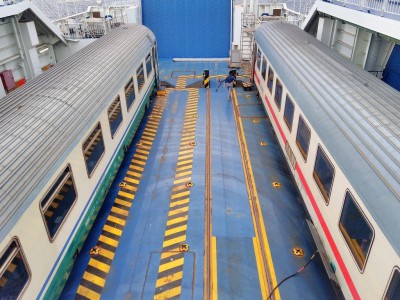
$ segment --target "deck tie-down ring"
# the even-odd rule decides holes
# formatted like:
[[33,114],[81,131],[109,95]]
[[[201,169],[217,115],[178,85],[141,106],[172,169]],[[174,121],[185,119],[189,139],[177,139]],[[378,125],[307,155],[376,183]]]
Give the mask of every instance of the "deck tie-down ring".
[[182,252],[187,252],[189,249],[189,245],[187,244],[181,244],[179,247],[179,251]]

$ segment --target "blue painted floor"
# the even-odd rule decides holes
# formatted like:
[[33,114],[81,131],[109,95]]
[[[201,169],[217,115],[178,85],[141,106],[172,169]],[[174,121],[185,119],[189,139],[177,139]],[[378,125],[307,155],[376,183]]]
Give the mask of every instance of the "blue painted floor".
[[[178,156],[187,96],[187,91],[174,91],[169,94],[168,101],[132,206],[127,224],[124,230],[102,293],[102,299],[153,299],[170,200]],[[216,92],[218,81],[212,77],[211,82],[212,204],[213,236],[216,237],[217,257],[218,299],[262,299],[262,295],[253,244],[255,233],[246,187],[239,145],[234,121],[232,101],[227,101],[227,89],[222,87]],[[237,97],[248,149],[252,165],[276,275],[278,281],[295,272],[305,264],[316,248],[306,225],[301,199],[294,185],[269,121],[255,92],[246,92],[240,88],[236,88]],[[190,252],[185,254],[181,299],[203,299],[204,205],[206,126],[206,89],[199,89],[198,115],[195,139],[197,144],[193,156],[192,180],[195,185],[191,188],[186,242],[190,247]],[[73,299],[89,260],[89,251],[96,243],[114,199],[118,191],[118,183],[123,180],[138,141],[145,126],[145,117],[89,236],[78,258],[60,299]],[[315,259],[303,273],[283,283],[279,290],[282,299],[335,299],[335,294],[319,259]],[[209,69],[211,75],[228,73],[227,62],[176,62],[160,60],[160,79],[175,85],[179,75],[201,75],[204,69]],[[304,258],[296,258],[292,253],[292,247],[302,247],[305,252]],[[272,181],[279,181],[283,186],[278,190],[272,187]],[[266,142],[268,146],[260,146],[260,142]],[[190,79],[189,85],[198,79]]]

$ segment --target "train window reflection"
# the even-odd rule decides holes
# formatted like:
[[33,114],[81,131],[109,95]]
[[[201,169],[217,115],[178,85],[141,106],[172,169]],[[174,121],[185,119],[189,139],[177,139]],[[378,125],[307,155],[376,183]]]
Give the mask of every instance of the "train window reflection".
[[112,103],[108,110],[108,117],[110,125],[111,134],[112,138],[113,138],[123,119],[121,107],[120,97],[118,96],[116,100]]
[[278,79],[276,82],[275,93],[275,94],[274,98],[277,106],[279,110],[281,109],[281,105],[282,93],[283,88],[282,85]]
[[274,72],[270,66],[268,72],[268,77],[267,86],[270,92],[272,93],[273,84],[274,76]]
[[261,64],[261,52],[259,48],[257,51],[257,56],[256,61],[257,59],[256,66],[257,64],[257,69],[260,70]]
[[306,160],[307,158],[309,146],[311,134],[310,130],[306,124],[301,116],[300,115],[299,121],[297,134],[296,139],[296,143],[304,159]]
[[89,177],[90,177],[101,158],[105,150],[101,127],[99,123],[90,135],[83,145],[83,149],[87,170]]
[[373,231],[372,229],[358,207],[352,195],[347,191],[344,202],[343,209],[340,219],[339,227],[355,259],[360,270],[363,270],[365,264],[366,258],[372,243],[373,237]]
[[139,68],[138,68],[136,73],[137,77],[138,86],[139,92],[140,92],[144,85],[145,81],[143,65],[142,63]]
[[327,204],[329,203],[329,200],[334,177],[334,168],[325,154],[321,148],[322,147],[318,147],[316,159],[313,174],[313,176]]
[[384,298],[384,300],[393,300],[400,299],[400,273],[398,269],[395,270],[388,289]]
[[263,56],[262,63],[262,71],[261,69],[262,76],[265,81],[266,78],[267,62],[267,61],[265,57],[266,56]]
[[284,120],[288,127],[290,131],[292,130],[292,126],[294,113],[294,104],[293,102],[288,95],[286,97],[284,113]]
[[152,63],[151,54],[148,54],[146,58],[146,65],[147,77],[149,77],[149,76],[152,71]]
[[16,240],[14,240],[5,251],[2,255],[0,259],[0,268],[1,272],[0,279],[0,299],[19,299],[25,287],[26,287],[30,277],[27,266],[20,247]]
[[133,78],[131,78],[127,84],[125,86],[125,95],[128,112],[131,107],[135,99],[135,94]]
[[75,202],[77,196],[72,175],[72,172],[69,165],[63,172],[59,178],[55,182],[50,190],[43,199],[40,204],[41,211],[45,221],[46,228],[50,237],[50,240],[54,240],[55,236],[73,205]]

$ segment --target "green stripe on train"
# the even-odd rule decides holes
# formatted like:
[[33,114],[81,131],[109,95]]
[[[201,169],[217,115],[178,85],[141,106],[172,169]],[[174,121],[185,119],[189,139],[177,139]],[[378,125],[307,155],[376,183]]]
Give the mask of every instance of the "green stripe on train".
[[154,84],[154,80],[149,90],[144,99],[136,117],[118,151],[114,160],[111,164],[108,171],[103,180],[98,191],[95,196],[89,209],[81,224],[56,273],[43,299],[49,300],[58,299],[62,291],[72,269],[76,257],[76,253],[80,251],[87,237],[92,226],[103,203],[108,191],[121,164],[125,154],[124,151],[124,145],[130,145],[144,115],[146,107],[149,106],[151,92],[152,92]]

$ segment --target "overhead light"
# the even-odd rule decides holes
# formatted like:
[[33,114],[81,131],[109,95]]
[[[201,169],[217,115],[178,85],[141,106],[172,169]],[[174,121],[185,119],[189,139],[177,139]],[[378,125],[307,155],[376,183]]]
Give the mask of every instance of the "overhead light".
[[47,47],[45,48],[44,48],[40,50],[39,49],[39,53],[43,53],[49,50],[49,48]]

